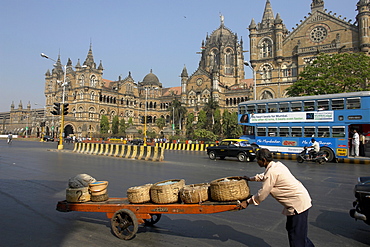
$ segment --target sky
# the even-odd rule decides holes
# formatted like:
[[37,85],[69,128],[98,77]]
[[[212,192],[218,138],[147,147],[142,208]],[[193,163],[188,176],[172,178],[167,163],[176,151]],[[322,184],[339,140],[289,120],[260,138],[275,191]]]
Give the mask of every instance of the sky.
[[[107,0],[0,0],[2,12],[0,16],[0,88],[1,92],[0,103],[0,112],[10,111],[10,105],[14,102],[16,110],[21,100],[24,108],[30,103],[32,109],[42,108],[45,104],[44,88],[46,70],[52,70],[54,62],[41,57],[41,52],[56,60],[60,54],[62,64],[66,64],[70,57],[74,66],[80,58],[81,65],[85,60],[91,44],[96,65],[102,61],[104,79],[117,80],[120,75],[124,79],[130,72],[135,82],[140,82],[152,70],[164,87],[176,87],[181,85],[180,75],[185,64],[190,76],[197,69],[200,59],[199,51],[203,40],[220,26],[220,12],[224,17],[224,22],[226,27],[243,39],[244,50],[249,50],[248,27],[253,17],[257,23],[261,22],[266,0]],[[292,30],[310,11],[311,0],[270,0],[275,16],[279,12],[288,30]],[[325,0],[325,8],[343,18],[356,20],[356,6],[357,0]],[[252,78],[252,72],[246,67],[246,78]],[[245,60],[249,60],[249,53],[244,53]]]

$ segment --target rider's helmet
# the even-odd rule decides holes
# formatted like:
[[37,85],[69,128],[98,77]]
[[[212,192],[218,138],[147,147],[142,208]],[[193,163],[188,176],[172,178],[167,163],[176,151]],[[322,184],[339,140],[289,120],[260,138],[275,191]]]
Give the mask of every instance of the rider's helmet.
[[316,141],[315,140],[313,137],[311,140],[312,143]]

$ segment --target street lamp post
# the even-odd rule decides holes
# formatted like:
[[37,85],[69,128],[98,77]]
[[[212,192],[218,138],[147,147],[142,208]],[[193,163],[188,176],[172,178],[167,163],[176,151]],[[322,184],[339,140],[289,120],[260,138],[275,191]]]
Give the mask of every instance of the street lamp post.
[[253,76],[254,90],[253,88],[254,92],[254,100],[257,100],[256,87],[256,71],[251,65],[248,61],[244,61],[244,64],[249,67],[252,71],[253,72]]
[[[63,85],[62,101],[60,110],[61,118],[61,123],[60,130],[59,141],[58,150],[60,150],[64,149],[63,142],[64,123],[64,112],[65,96],[66,78],[66,70],[67,66],[66,65],[62,65],[64,68],[64,75],[63,82],[62,87]],[[57,61],[51,58],[45,54],[44,53],[40,53],[41,57],[57,62]]]
[[143,145],[146,146],[147,146],[147,136],[146,138],[147,134],[147,104],[148,92],[148,88],[145,88],[146,93],[145,100],[145,106],[144,121],[144,136],[143,141],[144,141]]

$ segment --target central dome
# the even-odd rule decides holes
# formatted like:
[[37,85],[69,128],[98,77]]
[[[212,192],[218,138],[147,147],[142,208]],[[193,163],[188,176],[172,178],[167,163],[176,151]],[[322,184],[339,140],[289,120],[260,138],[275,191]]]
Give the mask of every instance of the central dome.
[[145,76],[142,82],[142,85],[154,85],[159,86],[161,87],[162,85],[159,81],[158,77],[154,74],[153,74],[151,69],[150,73]]

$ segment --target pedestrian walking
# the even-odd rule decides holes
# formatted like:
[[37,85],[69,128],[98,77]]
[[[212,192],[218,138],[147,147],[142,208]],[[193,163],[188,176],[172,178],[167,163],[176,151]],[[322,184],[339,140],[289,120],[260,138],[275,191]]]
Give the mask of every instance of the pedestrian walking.
[[248,181],[255,181],[262,182],[262,188],[257,193],[247,200],[247,205],[251,204],[258,205],[270,194],[281,204],[285,207],[282,213],[287,216],[286,227],[288,234],[289,243],[290,247],[310,247],[315,246],[307,236],[308,232],[308,212],[312,205],[311,202],[311,198],[306,188],[294,177],[286,166],[280,162],[273,161],[271,152],[267,149],[261,149],[256,153],[256,157],[258,165],[265,168],[264,173],[258,174],[253,177],[243,177]]

